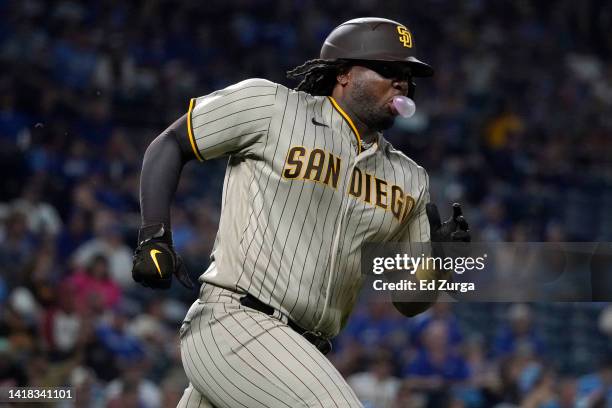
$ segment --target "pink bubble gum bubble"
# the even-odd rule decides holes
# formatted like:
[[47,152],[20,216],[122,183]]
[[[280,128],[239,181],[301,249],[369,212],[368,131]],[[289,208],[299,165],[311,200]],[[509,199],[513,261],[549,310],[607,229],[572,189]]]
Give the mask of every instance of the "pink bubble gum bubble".
[[403,117],[408,118],[414,115],[416,108],[415,104],[413,100],[405,96],[395,96],[392,101],[393,105],[399,114]]

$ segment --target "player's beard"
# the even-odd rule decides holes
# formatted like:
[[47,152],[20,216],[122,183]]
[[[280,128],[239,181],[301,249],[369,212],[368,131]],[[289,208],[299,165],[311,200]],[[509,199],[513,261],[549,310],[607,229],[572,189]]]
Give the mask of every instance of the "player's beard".
[[393,126],[395,118],[393,114],[389,110],[385,103],[382,106],[376,97],[367,87],[364,82],[358,82],[354,84],[352,91],[353,107],[353,112],[359,120],[371,129],[377,131],[382,131]]

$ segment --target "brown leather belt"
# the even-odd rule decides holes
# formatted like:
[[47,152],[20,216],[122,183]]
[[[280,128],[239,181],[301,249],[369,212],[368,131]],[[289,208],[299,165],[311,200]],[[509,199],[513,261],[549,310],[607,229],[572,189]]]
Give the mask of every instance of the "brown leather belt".
[[[288,320],[288,326],[302,336],[311,343],[323,354],[327,354],[331,351],[332,347],[331,341],[313,332],[304,329],[291,320]],[[248,307],[266,314],[272,316],[276,310],[274,308],[262,302],[258,299],[250,294],[240,297],[240,302],[243,306]]]

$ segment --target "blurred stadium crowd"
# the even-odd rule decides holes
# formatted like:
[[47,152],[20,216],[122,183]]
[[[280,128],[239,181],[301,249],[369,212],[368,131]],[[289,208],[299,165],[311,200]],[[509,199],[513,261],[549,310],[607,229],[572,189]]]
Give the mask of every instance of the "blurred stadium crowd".
[[[412,29],[420,56],[437,70],[434,79],[418,81],[416,117],[398,123],[387,138],[429,171],[434,202],[463,201],[478,241],[609,241],[612,237],[612,63],[612,4],[601,0],[541,2],[533,0],[487,2],[430,0],[411,5],[401,1],[329,1],[211,0],[206,2],[138,1],[5,1],[0,1],[0,206],[0,385],[75,386],[77,407],[174,407],[186,383],[177,346],[177,326],[196,294],[174,287],[163,296],[131,283],[131,256],[139,224],[138,177],[144,148],[158,133],[186,111],[189,99],[249,77],[261,77],[288,84],[283,72],[317,55],[323,38],[340,22],[357,16],[376,15],[402,21]],[[337,340],[331,358],[367,405],[374,407],[596,407],[612,406],[612,310],[601,304],[513,305],[441,304],[416,319],[401,318],[384,302],[362,302],[344,333]],[[182,178],[173,212],[173,240],[195,276],[205,269],[216,231],[224,162],[187,165]]]

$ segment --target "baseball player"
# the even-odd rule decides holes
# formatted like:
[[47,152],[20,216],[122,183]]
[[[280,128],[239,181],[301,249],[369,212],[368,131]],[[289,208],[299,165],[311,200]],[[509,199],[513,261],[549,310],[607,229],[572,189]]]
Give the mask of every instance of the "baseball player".
[[[346,323],[361,285],[360,248],[364,242],[429,242],[434,235],[439,241],[468,240],[467,225],[458,206],[450,220],[442,224],[434,204],[429,204],[428,177],[424,169],[391,146],[380,133],[392,125],[399,109],[391,102],[395,96],[414,96],[414,77],[432,76],[433,68],[414,57],[414,40],[407,26],[383,18],[361,18],[342,23],[326,38],[319,57],[288,72],[289,77],[304,77],[295,90],[264,79],[249,79],[190,101],[188,112],[152,142],[144,155],[140,190],[142,225],[134,259],[133,278],[147,287],[168,288],[174,274],[183,285],[193,288],[179,255],[173,251],[169,210],[182,167],[187,161],[227,157],[220,222],[209,268],[199,277],[201,288],[180,329],[182,362],[190,383],[178,405],[182,407],[361,407],[360,402],[340,374],[324,356],[331,348],[331,340]],[[402,313],[413,315],[423,310],[427,304],[397,304]]]

